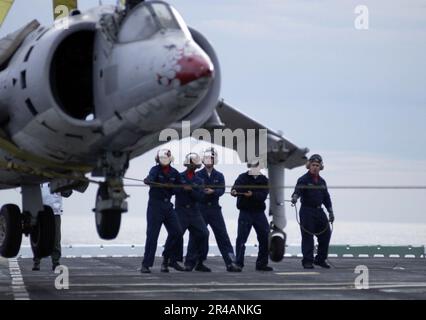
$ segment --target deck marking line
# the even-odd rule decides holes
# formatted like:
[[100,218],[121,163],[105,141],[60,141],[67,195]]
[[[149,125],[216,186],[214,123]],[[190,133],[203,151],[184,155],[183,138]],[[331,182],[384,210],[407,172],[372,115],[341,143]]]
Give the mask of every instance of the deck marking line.
[[9,265],[9,269],[10,275],[12,279],[12,284],[11,286],[13,294],[15,300],[30,300],[29,295],[26,289],[22,274],[20,268],[19,264],[16,258],[12,258],[14,259],[8,259]]

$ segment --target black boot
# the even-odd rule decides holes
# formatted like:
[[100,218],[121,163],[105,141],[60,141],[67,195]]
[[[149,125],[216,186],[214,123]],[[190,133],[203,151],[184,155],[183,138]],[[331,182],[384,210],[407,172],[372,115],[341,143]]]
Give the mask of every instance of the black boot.
[[206,266],[201,262],[200,262],[195,266],[195,270],[201,272],[211,272],[211,269]]
[[326,269],[330,269],[330,265],[328,265],[326,261],[314,261],[314,264],[321,267]]
[[185,268],[178,263],[177,261],[174,261],[169,263],[169,267],[170,267],[176,270],[176,271],[180,271],[181,272],[185,271]]
[[233,263],[232,263],[228,265],[227,266],[226,268],[227,272],[240,272],[243,270],[240,267]]
[[163,261],[163,262],[161,266],[161,272],[164,273],[169,273],[169,267],[168,269],[169,264],[169,260],[168,258],[164,258]]
[[194,268],[194,267],[187,265],[185,265],[184,270],[186,272],[192,272]]
[[273,271],[273,268],[267,265],[263,265],[265,266],[256,266],[256,271],[263,271],[268,272]]
[[150,270],[149,267],[142,266],[141,271],[141,273],[146,274],[152,273],[151,272]]
[[312,263],[313,262],[303,262],[302,264],[304,269],[314,269],[314,267]]

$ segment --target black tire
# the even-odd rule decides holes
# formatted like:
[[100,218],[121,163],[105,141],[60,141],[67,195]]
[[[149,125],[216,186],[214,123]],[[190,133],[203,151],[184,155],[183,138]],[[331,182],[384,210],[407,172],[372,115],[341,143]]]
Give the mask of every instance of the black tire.
[[48,206],[44,206],[44,211],[39,212],[36,226],[31,230],[30,236],[30,240],[33,253],[35,257],[42,258],[49,257],[52,253],[54,248],[55,232],[55,219],[54,214],[52,208]]
[[286,240],[286,236],[284,232],[284,234],[280,233],[281,234],[272,235],[270,239],[270,244],[269,253],[270,259],[274,262],[280,262],[283,260],[285,253]]
[[19,207],[15,205],[11,204],[7,204],[2,207],[0,213],[0,255],[5,258],[12,258],[17,256],[19,252],[21,246],[22,238],[22,216]]
[[[97,232],[101,239],[106,240],[111,240],[115,239],[118,235],[120,228],[121,224],[121,220],[122,210],[103,210],[99,211],[95,210],[95,219]],[[98,207],[97,204],[100,201],[109,199],[108,188],[107,184],[101,184],[98,190],[97,194],[96,203],[96,207]]]

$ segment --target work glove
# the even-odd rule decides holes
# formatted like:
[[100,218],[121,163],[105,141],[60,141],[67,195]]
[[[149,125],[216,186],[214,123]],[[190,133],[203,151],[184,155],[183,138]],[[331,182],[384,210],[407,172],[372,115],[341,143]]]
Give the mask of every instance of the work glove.
[[329,214],[329,222],[332,223],[335,221],[335,217],[333,211],[330,211]]

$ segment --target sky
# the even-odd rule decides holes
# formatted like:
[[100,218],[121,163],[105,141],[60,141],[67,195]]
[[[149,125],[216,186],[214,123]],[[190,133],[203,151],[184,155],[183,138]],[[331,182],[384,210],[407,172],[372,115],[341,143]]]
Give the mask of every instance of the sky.
[[[171,4],[181,13],[188,25],[203,33],[213,45],[220,59],[223,77],[221,96],[229,103],[272,129],[283,131],[285,136],[300,147],[308,147],[312,153],[323,154],[326,169],[321,173],[330,186],[349,185],[426,185],[426,136],[425,132],[426,104],[426,0],[266,0],[262,1],[246,0],[172,0]],[[426,195],[426,190],[331,190],[337,221],[426,223],[426,211],[423,200]],[[44,24],[52,23],[51,4],[49,0],[16,1],[0,32],[0,36],[10,33],[35,17]],[[65,201],[65,207],[74,214],[89,213],[93,206],[95,190],[92,186],[88,193]],[[145,216],[147,191],[143,188],[130,188],[130,214]],[[127,175],[142,178],[153,163],[153,151],[134,161]],[[357,15],[354,9],[359,5],[367,6],[369,13],[369,30],[357,30],[354,25]],[[237,175],[245,170],[244,165],[218,166],[226,174],[228,182],[232,183]],[[286,185],[294,185],[298,177],[306,171],[303,167],[286,172]],[[7,191],[0,194],[0,198],[9,198],[19,202],[19,191]],[[81,10],[97,5],[96,0],[80,0]],[[235,211],[234,199],[223,199],[227,212]],[[226,213],[229,220],[237,214]],[[106,4],[116,1],[102,1]]]

